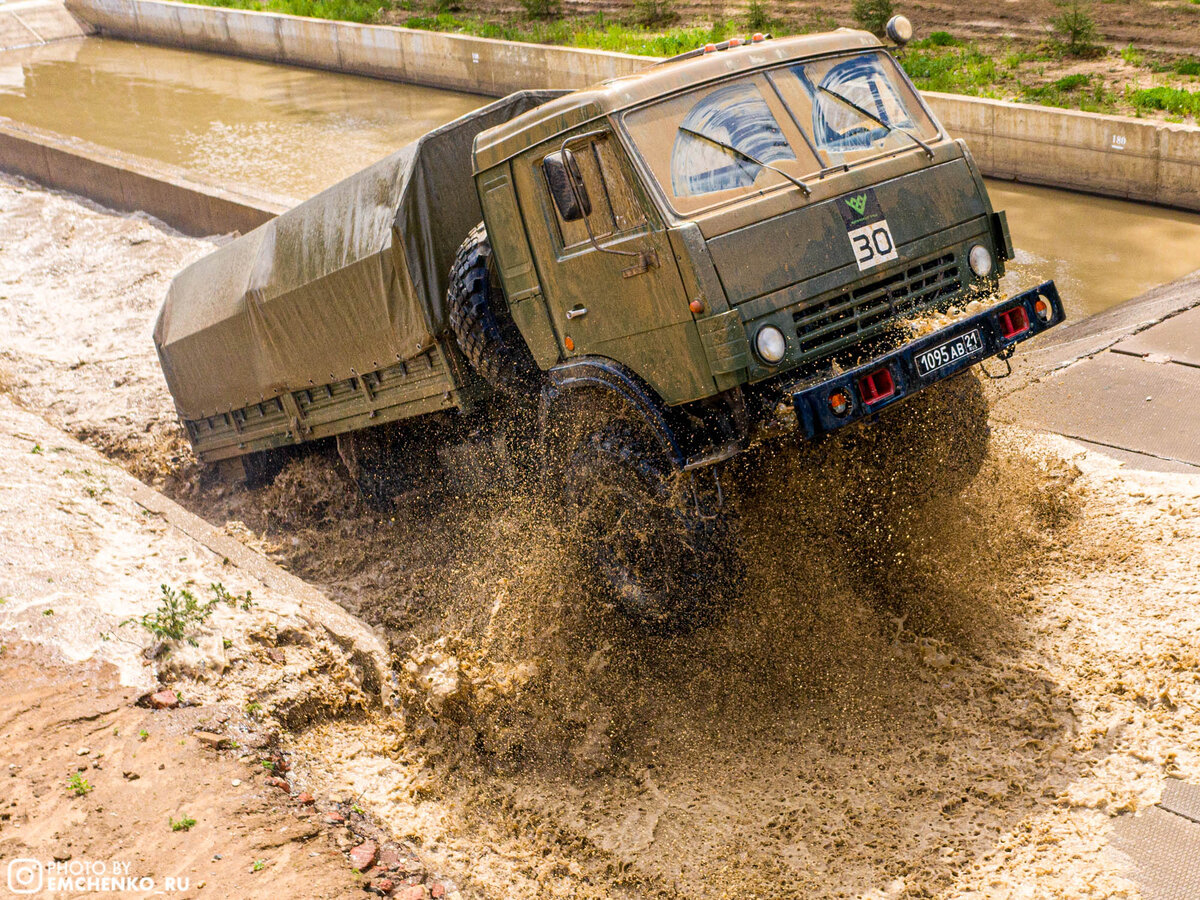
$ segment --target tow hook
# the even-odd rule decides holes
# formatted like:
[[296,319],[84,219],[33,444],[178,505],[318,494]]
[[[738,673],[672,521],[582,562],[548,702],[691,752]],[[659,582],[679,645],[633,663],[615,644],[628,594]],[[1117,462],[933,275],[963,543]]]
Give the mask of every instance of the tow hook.
[[1010,360],[1015,351],[1015,345],[1011,345],[998,352],[995,357],[1005,362],[1006,370],[1003,374],[994,375],[988,371],[982,360],[979,364],[981,369],[986,377],[992,380],[999,380],[1007,377],[1012,374],[1012,368]]
[[710,521],[718,518],[724,505],[724,495],[718,471],[716,466],[710,466],[698,471],[711,474],[715,505],[711,506],[712,512],[705,512],[704,505],[701,500],[701,491],[697,487],[697,470],[688,471],[689,484],[697,515],[701,520]]

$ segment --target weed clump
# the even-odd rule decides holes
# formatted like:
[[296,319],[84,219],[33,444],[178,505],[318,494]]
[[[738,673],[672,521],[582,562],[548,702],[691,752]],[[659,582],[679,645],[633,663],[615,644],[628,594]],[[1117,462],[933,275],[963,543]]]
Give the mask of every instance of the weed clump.
[[1137,90],[1130,95],[1130,100],[1138,109],[1159,110],[1178,116],[1200,116],[1200,92],[1192,92],[1182,89],[1164,86],[1160,86],[1152,88]]
[[543,20],[551,19],[559,15],[561,11],[561,5],[559,0],[520,0],[528,19]]
[[673,0],[635,0],[633,20],[636,24],[649,28],[670,24],[678,18],[678,14],[673,5]]
[[161,601],[156,609],[137,618],[131,618],[120,623],[121,627],[131,624],[139,624],[157,638],[161,640],[186,640],[194,646],[195,642],[188,634],[203,625],[211,616],[218,605],[222,603],[247,611],[253,607],[251,591],[234,596],[221,583],[213,583],[209,587],[213,597],[202,602],[187,588],[174,589],[165,584],[160,585]]
[[880,38],[885,35],[887,22],[893,15],[893,5],[891,0],[854,0],[851,11],[855,22],[863,29],[871,32]]
[[1067,54],[1078,57],[1093,56],[1098,52],[1098,31],[1096,23],[1091,13],[1090,4],[1082,0],[1059,0],[1058,5],[1060,12],[1050,20],[1050,27],[1058,43]]
[[747,26],[751,32],[764,32],[771,29],[771,21],[769,6],[766,0],[750,0],[747,9]]

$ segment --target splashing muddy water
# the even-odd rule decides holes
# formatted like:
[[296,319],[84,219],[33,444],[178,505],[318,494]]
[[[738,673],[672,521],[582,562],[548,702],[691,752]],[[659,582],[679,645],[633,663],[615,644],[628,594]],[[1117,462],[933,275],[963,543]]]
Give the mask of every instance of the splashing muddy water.
[[896,520],[882,533],[849,530],[816,514],[858,488],[852,480],[810,470],[807,483],[764,492],[745,524],[746,590],[713,626],[681,640],[647,639],[586,593],[553,507],[515,491],[462,495],[448,489],[383,516],[364,506],[336,467],[316,457],[295,461],[273,487],[251,492],[222,485],[189,464],[148,336],[169,275],[211,246],[26,185],[0,184],[0,313],[15,326],[0,337],[4,388],[26,406],[95,444],[199,513],[266,551],[389,634],[403,709],[388,715],[312,718],[284,737],[313,793],[359,803],[398,836],[411,838],[473,898],[766,897],[824,898],[1137,896],[1104,848],[1113,819],[1156,801],[1164,776],[1200,780],[1200,592],[1193,577],[1200,557],[1200,484],[1193,478],[1132,472],[1067,442],[1009,429],[997,431],[985,469],[962,497]]

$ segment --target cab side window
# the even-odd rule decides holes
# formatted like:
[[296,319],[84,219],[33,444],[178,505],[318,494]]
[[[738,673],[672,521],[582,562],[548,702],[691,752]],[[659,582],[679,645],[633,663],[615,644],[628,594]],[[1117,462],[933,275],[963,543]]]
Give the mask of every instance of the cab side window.
[[603,136],[571,147],[591,205],[591,213],[586,220],[564,221],[546,190],[547,202],[554,215],[558,228],[559,246],[567,251],[589,243],[588,224],[597,240],[635,230],[646,224],[646,217],[636,193],[626,177],[611,137]]

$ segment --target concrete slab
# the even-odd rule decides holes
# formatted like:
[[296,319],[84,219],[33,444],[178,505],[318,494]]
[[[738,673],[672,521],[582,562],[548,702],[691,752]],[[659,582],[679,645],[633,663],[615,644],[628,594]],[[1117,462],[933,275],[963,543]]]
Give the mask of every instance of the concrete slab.
[[998,418],[1107,446],[1191,464],[1200,464],[1200,417],[1195,414],[1196,397],[1200,396],[1200,368],[1171,364],[1155,364],[1133,356],[1105,352],[1067,368],[1000,400],[994,411]]
[[42,42],[39,36],[24,24],[17,15],[6,12],[0,7],[0,50],[13,49],[38,44]]
[[1113,346],[1114,351],[1135,355],[1165,357],[1175,362],[1200,367],[1200,307],[1194,307],[1170,318],[1153,327],[1120,341]]
[[1103,455],[1120,463],[1127,468],[1147,472],[1193,475],[1200,475],[1200,465],[1174,460],[1168,460],[1135,451],[1127,450],[1076,438],[1075,442],[1087,449]]
[[1200,785],[1191,784],[1178,779],[1168,779],[1164,786],[1160,806],[1173,813],[1200,824]]
[[1145,900],[1194,900],[1200,896],[1200,825],[1158,807],[1153,807],[1140,814],[1119,819],[1114,829],[1111,844],[1128,859],[1132,877],[1142,889]]

